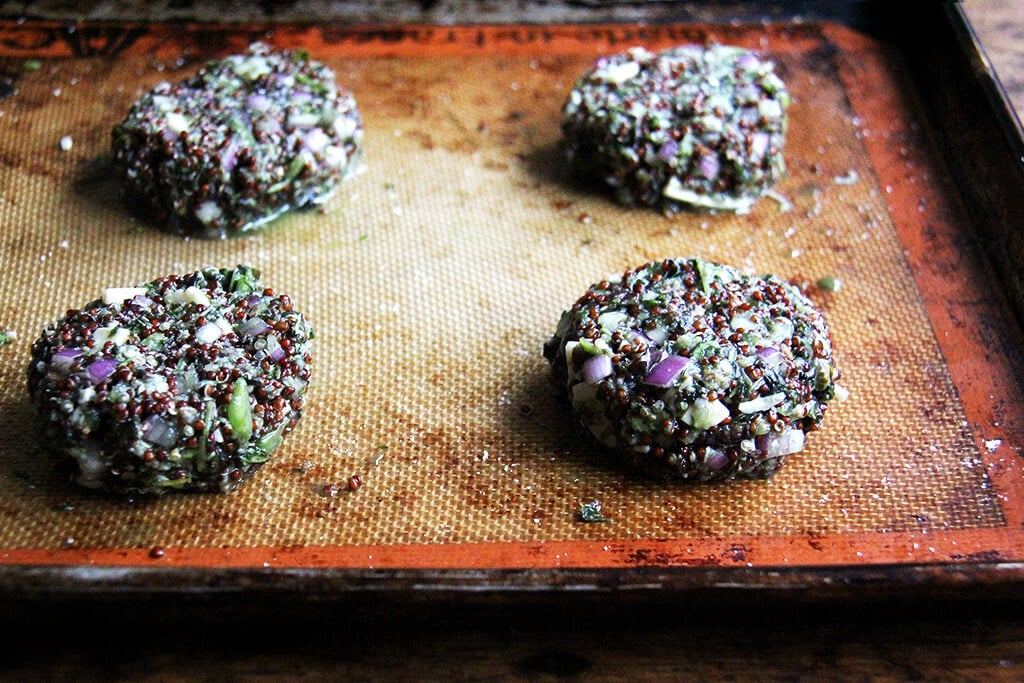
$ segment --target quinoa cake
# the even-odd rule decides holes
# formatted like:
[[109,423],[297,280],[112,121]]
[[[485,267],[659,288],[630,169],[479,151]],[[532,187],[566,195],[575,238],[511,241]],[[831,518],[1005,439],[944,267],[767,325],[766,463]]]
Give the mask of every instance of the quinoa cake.
[[135,287],[110,287],[101,298],[47,326],[33,345],[27,375],[29,392],[51,444],[68,458],[78,485],[119,494],[160,494],[171,491],[230,492],[265,462],[300,420],[310,376],[312,327],[287,296],[264,287],[256,270],[241,265],[233,269],[208,269],[183,275],[172,275]]
[[655,207],[672,214],[684,208],[745,212],[785,174],[783,150],[787,129],[790,97],[783,81],[774,73],[774,65],[739,47],[685,45],[654,53],[639,47],[601,59],[577,81],[564,104],[562,122],[563,146],[575,168],[609,186],[622,205]]
[[196,75],[176,83],[161,82],[132,105],[125,119],[112,130],[112,159],[129,201],[170,232],[209,237],[224,237],[256,228],[286,211],[322,204],[359,163],[364,126],[353,95],[337,86],[333,72],[301,51],[274,51],[264,43],[254,43],[247,52],[207,63]]
[[824,316],[799,289],[775,276],[753,277],[728,266],[690,257],[647,263],[615,279],[595,283],[561,317],[555,333],[544,346],[553,384],[570,403],[573,416],[587,438],[619,456],[629,465],[653,476],[699,482],[770,477],[788,456],[804,448],[806,433],[821,424],[831,399],[845,396],[833,358],[832,342]]

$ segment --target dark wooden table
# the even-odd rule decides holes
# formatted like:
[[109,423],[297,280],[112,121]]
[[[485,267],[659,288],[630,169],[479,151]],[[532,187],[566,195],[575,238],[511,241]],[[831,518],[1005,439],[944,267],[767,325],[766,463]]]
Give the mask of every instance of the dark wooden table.
[[6,635],[0,679],[23,681],[107,681],[452,680],[596,681],[733,680],[911,680],[1004,681],[1024,680],[1024,622],[1012,604],[984,611],[969,606],[950,610],[942,604],[858,607],[823,605],[788,608],[783,601],[771,607],[617,611],[612,613],[513,609],[509,612],[440,608],[425,610],[392,609],[373,615],[318,610],[309,620],[238,619],[225,612],[212,619],[163,619],[161,614],[98,620],[69,612],[66,622],[49,620],[35,625],[13,624],[13,636]]
[[[707,680],[940,680],[977,681],[1024,680],[1024,604],[1014,597],[979,603],[935,596],[928,600],[863,605],[819,603],[790,606],[784,596],[746,608],[739,606],[639,606],[606,613],[590,605],[577,611],[525,606],[472,610],[464,604],[354,611],[321,607],[305,618],[279,618],[250,609],[235,613],[218,604],[199,604],[183,595],[177,608],[162,604],[92,614],[87,603],[68,606],[67,613],[49,612],[36,620],[5,623],[0,679],[15,681],[100,680],[108,681],[447,680],[561,680],[586,681]],[[1011,103],[1021,117],[1024,109],[1024,13],[1018,0],[965,0],[963,5]],[[0,3],[0,12],[8,16],[22,8],[39,16],[70,11],[68,2]],[[192,3],[156,3],[168,12]],[[115,17],[119,2],[98,6]],[[287,3],[258,3],[282,12]],[[139,9],[123,2],[125,16]]]

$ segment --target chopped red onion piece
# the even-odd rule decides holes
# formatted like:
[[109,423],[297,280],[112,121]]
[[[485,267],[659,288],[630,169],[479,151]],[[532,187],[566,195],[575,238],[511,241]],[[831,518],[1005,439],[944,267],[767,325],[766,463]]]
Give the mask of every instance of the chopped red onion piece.
[[249,318],[240,324],[237,331],[239,335],[259,336],[267,332],[270,327],[264,319],[256,317],[258,318]]
[[51,359],[51,366],[56,369],[61,370],[68,370],[75,361],[82,355],[82,350],[75,348],[66,348],[54,353]]
[[679,377],[692,362],[689,358],[677,355],[669,355],[659,361],[641,381],[645,384],[660,387],[668,387],[673,385],[677,382]]
[[148,308],[154,305],[154,300],[148,296],[141,294],[135,296],[130,299],[129,303],[133,304],[139,308]]
[[277,346],[272,350],[270,351],[269,356],[270,359],[276,362],[282,360],[286,355],[285,350],[281,346]]
[[663,161],[669,161],[676,156],[679,146],[677,141],[670,139],[662,145],[658,153],[658,157]]
[[764,347],[757,350],[756,354],[768,368],[773,368],[784,362],[784,356],[781,351],[774,347]]
[[604,354],[589,357],[583,364],[582,369],[584,380],[589,384],[593,384],[612,374],[613,370],[611,356]]
[[768,151],[770,140],[770,135],[762,130],[752,135],[751,146],[751,155],[753,159],[758,160],[762,159]]
[[304,135],[302,139],[302,149],[315,153],[321,152],[327,145],[330,141],[329,137],[325,134],[323,130],[319,128],[312,128],[309,132]]
[[271,116],[259,118],[255,126],[256,131],[267,136],[279,136],[284,134],[284,130],[279,121],[275,118]]
[[[743,83],[736,88],[735,93],[735,99],[738,103],[751,104],[751,103],[756,105],[759,100],[761,90],[755,83]],[[748,112],[746,108],[741,110],[741,117]],[[756,117],[749,120],[756,121]]]
[[805,434],[800,428],[790,427],[779,434],[771,433],[755,437],[755,447],[758,452],[768,457],[780,457],[803,450],[805,440]]
[[643,331],[634,328],[629,330],[630,340],[632,344],[638,341],[642,342],[646,345],[653,346],[654,344],[650,337]]
[[715,471],[719,471],[727,465],[729,461],[728,455],[724,452],[720,450],[708,448],[708,452],[706,456],[705,463],[709,468]]
[[109,378],[115,371],[117,367],[117,362],[114,358],[103,357],[94,361],[87,367],[87,371],[91,380],[95,383],[99,383]]
[[713,180],[718,177],[720,170],[720,163],[716,155],[712,154],[705,154],[698,159],[698,170],[706,179]]
[[225,172],[230,174],[234,169],[236,165],[239,149],[239,147],[232,141],[223,148],[220,153],[220,161],[221,167]]
[[175,425],[156,413],[147,417],[141,424],[141,430],[143,438],[155,445],[165,449],[170,448],[177,443],[178,435],[178,431]]
[[753,54],[749,52],[745,52],[739,56],[736,61],[736,66],[744,70],[751,70],[758,69],[761,64],[760,60]]
[[268,110],[271,104],[271,100],[264,95],[259,93],[251,95],[247,98],[246,103],[247,107],[259,112],[264,112]]

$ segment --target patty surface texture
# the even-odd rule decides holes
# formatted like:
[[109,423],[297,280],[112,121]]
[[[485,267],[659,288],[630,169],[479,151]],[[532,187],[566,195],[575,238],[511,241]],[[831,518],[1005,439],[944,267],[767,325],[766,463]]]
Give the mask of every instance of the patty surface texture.
[[358,168],[362,151],[363,123],[353,95],[337,86],[333,72],[300,50],[276,51],[262,43],[255,43],[244,53],[209,62],[193,76],[177,83],[161,82],[132,105],[124,120],[112,129],[112,158],[128,199],[168,232],[209,237],[224,237],[254,229],[287,211],[321,204],[329,198],[340,182]]
[[670,214],[685,208],[745,212],[785,174],[783,151],[787,131],[790,97],[784,82],[775,74],[774,65],[750,51],[736,47],[684,45],[655,53],[639,47],[601,59],[575,83],[562,109],[563,146],[577,169],[611,188],[617,201],[624,205],[656,207]]
[[171,275],[139,286],[111,288],[100,298],[48,325],[33,345],[26,383],[50,443],[74,466],[73,479],[83,486],[119,494],[160,494],[172,491],[230,492],[265,462],[301,418],[310,377],[312,327],[286,294],[278,294],[261,283],[258,272],[244,265],[231,269],[207,269],[183,275]]
[[735,478],[767,478],[781,466],[787,456],[804,448],[805,434],[821,424],[830,400],[845,395],[833,357],[832,342],[824,316],[798,288],[775,276],[751,277],[731,267],[692,257],[647,263],[619,277],[596,283],[561,317],[556,331],[544,347],[552,382],[571,405],[572,414],[586,438],[621,457],[630,466],[657,477],[695,481],[717,481]]

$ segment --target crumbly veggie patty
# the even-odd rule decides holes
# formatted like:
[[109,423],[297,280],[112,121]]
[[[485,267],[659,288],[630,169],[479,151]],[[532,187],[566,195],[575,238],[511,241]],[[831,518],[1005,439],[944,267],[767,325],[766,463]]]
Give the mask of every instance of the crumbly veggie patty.
[[247,52],[207,63],[196,75],[175,84],[161,82],[132,105],[125,119],[112,130],[112,150],[115,164],[129,198],[146,208],[158,224],[175,233],[222,237],[255,228],[286,211],[324,203],[342,179],[355,169],[362,150],[363,124],[353,95],[337,87],[333,72],[301,51],[274,51],[264,43],[254,43]]
[[569,157],[580,170],[609,185],[621,205],[658,207],[670,214],[688,207],[745,212],[785,174],[783,150],[788,122],[789,95],[783,82],[774,72],[774,64],[738,47],[685,45],[655,53],[639,47],[602,59],[578,80],[563,107],[562,138]]
[[702,482],[738,478],[765,478],[776,472],[788,455],[804,448],[805,433],[819,426],[831,399],[843,396],[825,317],[799,289],[775,276],[752,277],[728,266],[692,258],[655,261],[625,273],[618,280],[595,283],[560,319],[556,332],[543,347],[555,386],[571,403],[573,415],[587,436],[619,455],[630,465],[655,476]]
[[208,269],[184,275],[172,275],[135,287],[115,287],[80,310],[69,310],[62,319],[46,327],[32,347],[32,359],[28,369],[28,388],[51,442],[77,466],[75,480],[83,486],[121,494],[159,494],[171,491],[231,491],[262,465],[299,421],[310,376],[312,327],[287,296],[264,287],[254,269],[241,266],[233,269]]

